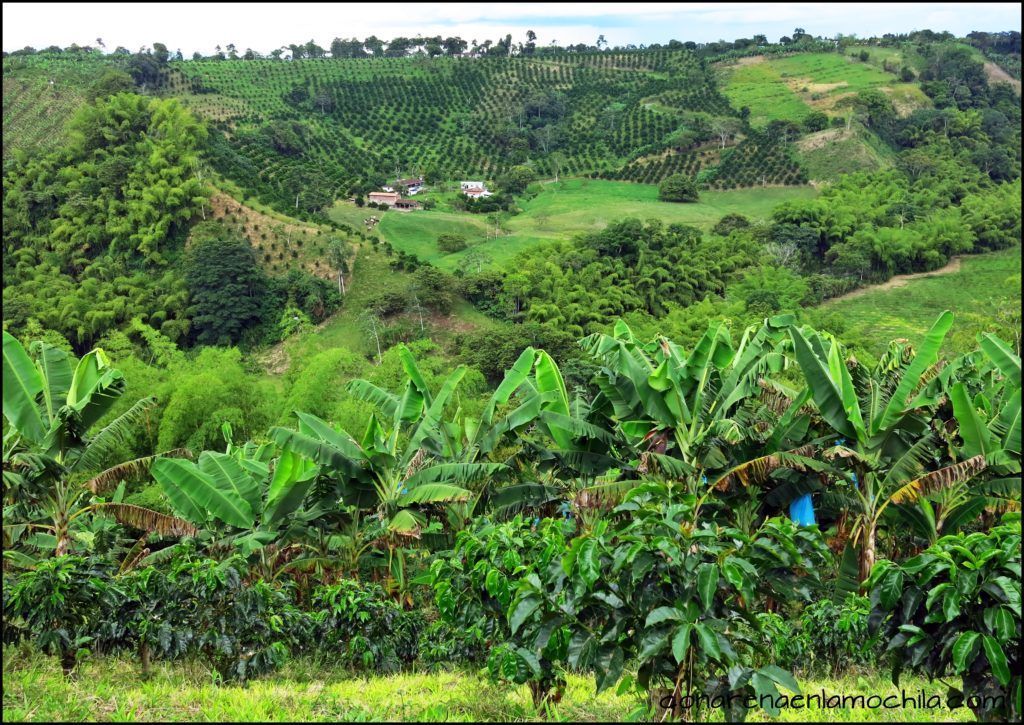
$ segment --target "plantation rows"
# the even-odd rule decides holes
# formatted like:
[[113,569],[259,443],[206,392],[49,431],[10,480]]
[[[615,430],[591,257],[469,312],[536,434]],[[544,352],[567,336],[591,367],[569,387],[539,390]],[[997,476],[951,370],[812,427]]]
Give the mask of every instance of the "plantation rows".
[[64,125],[74,112],[87,101],[87,88],[102,74],[103,67],[94,60],[75,60],[53,57],[43,62],[30,56],[26,58],[7,59],[4,63],[3,104],[3,153],[6,158],[13,148],[29,150],[45,145],[50,145],[64,137]]
[[710,150],[691,152],[680,152],[674,151],[655,159],[638,159],[617,170],[602,172],[598,178],[656,184],[668,176],[676,174],[684,174],[693,177],[702,169],[714,164],[717,160],[717,152]]
[[[531,162],[542,172],[556,171],[549,157],[558,151],[558,173],[605,171],[638,153],[653,153],[667,147],[667,138],[680,126],[675,110],[699,111],[713,115],[733,115],[726,100],[718,93],[701,62],[687,52],[588,54],[504,59],[386,59],[275,61],[194,61],[173,64],[163,83],[167,92],[185,97],[192,108],[213,121],[232,149],[218,155],[219,170],[264,195],[283,201],[302,176],[315,173],[337,197],[393,174],[435,172],[444,176],[500,176],[513,165]],[[281,133],[280,123],[292,124]]]
[[711,189],[730,189],[763,185],[798,185],[807,183],[807,175],[784,144],[758,134],[722,152],[720,157],[716,150],[703,150],[683,152],[675,151],[656,159],[638,159],[617,170],[610,170],[593,175],[600,178],[655,184],[674,174],[685,174],[694,178],[703,170],[708,169],[703,179]]
[[806,184],[808,180],[807,175],[791,154],[786,144],[753,136],[739,144],[736,148],[723,153],[721,162],[714,173],[714,178],[709,180],[709,186],[714,189],[726,189],[762,185],[793,185]]

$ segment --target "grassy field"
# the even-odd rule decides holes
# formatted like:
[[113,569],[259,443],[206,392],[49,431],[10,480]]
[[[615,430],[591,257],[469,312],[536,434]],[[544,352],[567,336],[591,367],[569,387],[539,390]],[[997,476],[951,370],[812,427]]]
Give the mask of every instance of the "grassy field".
[[892,74],[882,70],[871,62],[861,62],[850,57],[832,53],[809,53],[726,66],[722,69],[726,79],[723,91],[735,107],[748,106],[751,111],[751,123],[757,127],[775,119],[800,121],[814,109],[832,111],[836,102],[843,97],[870,88],[879,88],[892,97],[898,111],[930,104],[916,83],[902,83]]
[[[518,202],[523,212],[502,222],[502,236],[488,236],[487,222],[485,216],[445,211],[419,211],[406,214],[386,211],[379,226],[382,235],[397,248],[414,254],[444,269],[454,270],[470,250],[484,251],[498,265],[506,264],[520,251],[546,240],[570,238],[579,233],[600,230],[611,222],[630,216],[642,219],[658,218],[667,223],[688,223],[708,230],[725,214],[737,212],[754,219],[766,218],[773,207],[784,201],[811,197],[816,193],[811,187],[784,187],[702,192],[699,203],[688,204],[659,202],[657,186],[604,180],[573,179],[554,183],[546,183],[537,196]],[[464,233],[471,246],[467,251],[444,255],[437,250],[436,237],[445,232]],[[352,204],[338,203],[330,213],[338,222],[353,217]]]
[[[82,663],[73,679],[65,680],[55,659],[37,655],[23,656],[10,646],[4,650],[3,701],[4,721],[517,721],[544,719],[552,721],[615,721],[644,719],[640,698],[607,691],[595,697],[592,678],[570,675],[565,697],[546,714],[535,711],[526,686],[498,685],[473,672],[408,673],[366,678],[303,660],[290,662],[279,674],[252,682],[246,687],[213,685],[209,672],[197,664],[157,664],[149,681],[139,680],[137,664],[128,658],[103,658]],[[824,710],[784,709],[777,719],[755,709],[747,720],[799,722],[806,720],[903,722],[912,721],[973,721],[970,710],[941,707],[934,709],[899,708],[889,709],[852,708]],[[900,696],[887,677],[872,674],[833,680],[806,680],[801,683],[803,694]],[[943,697],[945,686],[905,675],[900,684],[909,697],[916,697],[919,691]],[[709,716],[720,721],[717,710]]]
[[815,311],[812,317],[819,319],[825,329],[833,329],[849,342],[858,344],[875,354],[882,352],[888,340],[903,337],[918,343],[940,313],[947,308],[955,314],[955,323],[944,348],[947,354],[965,351],[973,347],[976,334],[991,330],[1006,338],[1013,326],[1012,315],[1017,314],[1016,328],[1020,330],[1021,270],[1021,249],[1017,247],[993,253],[963,258],[959,271],[910,280],[902,287],[871,290],[855,297],[827,302]]
[[864,171],[871,171],[890,166],[894,163],[895,155],[877,136],[859,125],[848,131],[844,128],[826,130],[806,136],[795,144],[797,157],[810,178],[815,181],[836,180],[840,175]]
[[751,110],[750,123],[756,126],[764,125],[775,119],[800,121],[812,111],[784,81],[780,73],[771,61],[763,61],[739,65],[726,71],[728,78],[722,91],[734,107],[741,108],[745,106]]

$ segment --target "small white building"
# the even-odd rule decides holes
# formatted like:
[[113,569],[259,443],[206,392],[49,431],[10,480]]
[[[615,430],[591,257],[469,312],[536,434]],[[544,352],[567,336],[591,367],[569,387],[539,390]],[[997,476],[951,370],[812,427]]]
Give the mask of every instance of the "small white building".
[[489,197],[493,194],[486,189],[484,182],[480,181],[460,181],[461,193],[469,198],[477,199]]

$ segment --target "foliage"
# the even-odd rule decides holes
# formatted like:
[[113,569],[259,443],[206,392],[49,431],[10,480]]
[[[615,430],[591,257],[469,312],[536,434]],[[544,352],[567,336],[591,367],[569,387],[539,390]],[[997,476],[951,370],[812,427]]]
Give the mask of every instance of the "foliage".
[[263,299],[267,293],[267,279],[258,267],[252,248],[248,241],[236,236],[221,237],[217,224],[210,222],[196,227],[186,259],[185,274],[191,300],[190,315],[193,321],[193,335],[198,343],[228,346],[238,342],[247,328],[255,325],[261,320]]
[[430,574],[440,612],[453,624],[473,628],[493,641],[509,641],[490,656],[490,673],[517,682],[530,681],[536,703],[557,697],[564,667],[594,669],[598,692],[616,685],[627,666],[639,666],[638,683],[655,693],[663,683],[672,683],[675,699],[694,690],[775,693],[775,683],[797,691],[792,676],[773,665],[756,670],[743,665],[746,648],[760,648],[755,638],[759,628],[753,614],[764,597],[809,597],[812,580],[796,573],[816,570],[828,555],[816,531],[798,531],[792,523],[769,520],[755,536],[696,520],[696,498],[660,484],[645,483],[630,491],[615,512],[628,516],[598,523],[591,531],[578,531],[570,521],[515,519],[501,526],[484,521],[476,529],[460,533],[452,556],[435,561]]
[[659,184],[659,199],[663,201],[684,202],[694,202],[698,201],[699,196],[696,185],[689,177],[681,174],[676,174],[666,178]]
[[321,585],[313,591],[310,603],[318,618],[318,626],[322,636],[319,646],[335,655],[342,664],[372,671],[393,672],[412,661],[418,653],[419,630],[416,612],[406,612],[392,600],[380,586],[365,584],[350,580],[342,580],[335,584]]
[[989,531],[943,537],[934,546],[903,562],[880,561],[871,573],[872,629],[880,629],[895,662],[894,681],[903,669],[920,672],[934,680],[950,672],[963,675],[962,688],[950,688],[982,720],[1019,718],[1021,710],[1020,642],[1021,638],[1020,575],[1021,528],[1019,514],[1005,516],[1002,523]]
[[[193,172],[205,128],[173,99],[164,100],[121,93],[82,108],[71,123],[71,144],[40,156],[19,156],[4,172],[4,318],[19,327],[30,317],[38,318],[45,327],[61,331],[82,350],[108,330],[139,315],[177,340],[187,328],[180,277],[164,268],[180,251],[190,220],[207,193]],[[41,300],[61,299],[60,305],[41,304]]]
[[464,236],[457,234],[440,234],[437,239],[437,244],[438,248],[441,252],[448,253],[460,251],[466,249],[467,243]]
[[851,594],[839,605],[825,598],[808,604],[795,616],[790,610],[781,614],[777,612],[765,612],[758,615],[759,622],[772,642],[765,661],[796,671],[803,677],[821,675],[836,677],[843,673],[875,667],[881,658],[881,648],[877,637],[870,637],[868,631],[868,616],[871,608],[868,598]]
[[748,237],[706,238],[694,227],[676,224],[666,227],[655,220],[643,225],[638,219],[626,219],[574,241],[540,248],[521,255],[514,264],[514,271],[505,277],[505,296],[512,303],[507,306],[529,320],[535,320],[553,329],[565,330],[577,336],[600,329],[616,317],[633,310],[645,310],[652,315],[664,314],[668,304],[690,305],[711,293],[722,292],[732,274],[750,264],[755,245]]
[[42,651],[58,656],[65,675],[70,674],[80,656],[90,653],[89,647],[109,613],[118,607],[118,590],[111,581],[109,566],[101,561],[78,556],[59,556],[40,563],[36,568],[24,573],[13,583],[4,582],[4,614],[5,642],[11,638],[7,628],[16,628],[18,636],[32,639]]

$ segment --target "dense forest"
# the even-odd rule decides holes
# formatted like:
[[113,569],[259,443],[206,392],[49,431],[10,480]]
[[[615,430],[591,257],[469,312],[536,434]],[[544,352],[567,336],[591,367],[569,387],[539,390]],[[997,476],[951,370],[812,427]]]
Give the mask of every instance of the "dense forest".
[[[160,42],[136,52],[97,45],[4,52],[3,253],[4,662],[27,673],[49,654],[65,684],[85,668],[135,659],[143,679],[188,662],[224,688],[281,672],[306,658],[361,675],[461,671],[528,693],[511,716],[595,717],[592,710],[564,711],[585,675],[588,697],[630,697],[607,717],[706,719],[719,704],[727,721],[780,709],[771,700],[807,681],[900,670],[933,688],[943,682],[979,719],[1020,718],[1020,309],[1021,165],[1020,33],[919,31],[865,39],[816,37],[799,28],[773,44],[763,35],[713,43],[539,46],[533,32],[492,42],[442,36],[287,44],[266,54],[229,45],[189,59]],[[407,177],[423,182],[414,211],[396,210],[368,195]],[[877,293],[903,285],[908,303],[893,316],[917,327],[912,339],[893,332]],[[459,183],[477,178],[495,193],[469,199]],[[714,706],[681,697],[696,691],[722,696]],[[914,291],[946,280],[935,298]],[[401,716],[379,709],[346,717]]]

